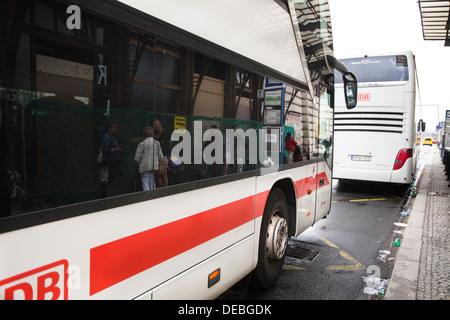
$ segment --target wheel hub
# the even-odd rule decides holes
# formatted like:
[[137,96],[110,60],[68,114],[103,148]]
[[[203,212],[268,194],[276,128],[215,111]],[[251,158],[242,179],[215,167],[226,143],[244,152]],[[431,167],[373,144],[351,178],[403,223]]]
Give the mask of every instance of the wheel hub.
[[268,253],[268,258],[273,259],[280,259],[283,257],[286,250],[288,239],[288,227],[287,222],[284,218],[277,216],[273,215],[268,228],[267,235],[266,245]]

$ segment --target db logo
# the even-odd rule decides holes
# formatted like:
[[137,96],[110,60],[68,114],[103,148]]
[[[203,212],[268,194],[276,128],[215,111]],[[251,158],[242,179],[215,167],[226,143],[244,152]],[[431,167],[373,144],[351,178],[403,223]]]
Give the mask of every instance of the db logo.
[[62,260],[30,271],[29,271],[7,279],[0,281],[0,299],[11,300],[68,300],[68,260]]
[[358,101],[370,101],[370,93],[361,93],[359,94],[358,95]]

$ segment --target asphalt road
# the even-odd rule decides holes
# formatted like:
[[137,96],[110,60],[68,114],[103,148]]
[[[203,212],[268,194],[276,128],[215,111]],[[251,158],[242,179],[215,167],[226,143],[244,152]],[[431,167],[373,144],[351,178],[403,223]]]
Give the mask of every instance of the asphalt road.
[[[391,276],[393,270],[396,247],[392,245],[397,235],[393,231],[399,228],[393,224],[403,221],[401,213],[409,185],[405,186],[377,183],[333,180],[333,202],[332,209],[327,219],[323,219],[310,228],[297,238],[289,240],[289,255],[275,287],[267,291],[241,290],[229,290],[219,299],[248,300],[354,300],[383,299],[375,295],[364,294],[365,283],[362,278],[370,275],[385,279]],[[382,256],[383,250],[390,251],[390,255]]]

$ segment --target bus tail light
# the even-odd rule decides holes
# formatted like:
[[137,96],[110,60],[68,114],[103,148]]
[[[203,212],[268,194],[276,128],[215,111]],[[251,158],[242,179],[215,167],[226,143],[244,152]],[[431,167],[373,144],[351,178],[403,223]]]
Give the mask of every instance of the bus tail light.
[[402,168],[407,160],[410,158],[412,158],[413,150],[414,149],[410,149],[404,148],[406,149],[401,149],[398,153],[396,158],[395,161],[393,170],[398,170]]

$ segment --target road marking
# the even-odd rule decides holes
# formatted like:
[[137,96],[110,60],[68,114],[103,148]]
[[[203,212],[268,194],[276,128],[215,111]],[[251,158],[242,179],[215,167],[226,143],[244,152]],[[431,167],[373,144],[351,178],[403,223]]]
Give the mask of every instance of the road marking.
[[336,200],[332,201],[333,203],[346,202],[363,202],[380,201],[385,201],[389,199],[387,198],[376,198],[372,199],[361,199],[343,200]]
[[319,238],[329,246],[340,250],[340,255],[344,258],[354,264],[352,265],[342,265],[328,266],[326,270],[345,270],[349,271],[360,270],[364,270],[366,267],[360,263],[355,259],[349,255],[349,254],[342,250],[335,244],[326,238],[316,234],[317,237]]
[[303,268],[290,265],[284,265],[283,268],[285,270],[308,270],[305,268]]

